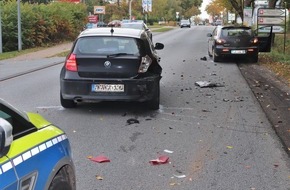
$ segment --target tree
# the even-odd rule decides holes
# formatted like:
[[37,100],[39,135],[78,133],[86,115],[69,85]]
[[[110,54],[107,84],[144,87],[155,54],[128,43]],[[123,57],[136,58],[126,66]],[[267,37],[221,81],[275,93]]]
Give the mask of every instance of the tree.
[[213,18],[217,18],[220,17],[220,13],[224,10],[224,7],[219,4],[217,0],[215,0],[213,1],[209,4],[206,6],[205,11],[206,11],[209,16],[210,14]]
[[200,14],[200,10],[198,9],[201,5],[202,4],[202,0],[180,0],[181,14],[186,17],[188,18],[192,16]]

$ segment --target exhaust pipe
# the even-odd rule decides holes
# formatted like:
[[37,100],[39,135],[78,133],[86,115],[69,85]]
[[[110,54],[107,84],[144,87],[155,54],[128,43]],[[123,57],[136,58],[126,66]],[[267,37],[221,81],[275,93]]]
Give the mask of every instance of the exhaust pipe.
[[84,101],[80,98],[75,98],[74,101],[76,103],[80,103]]

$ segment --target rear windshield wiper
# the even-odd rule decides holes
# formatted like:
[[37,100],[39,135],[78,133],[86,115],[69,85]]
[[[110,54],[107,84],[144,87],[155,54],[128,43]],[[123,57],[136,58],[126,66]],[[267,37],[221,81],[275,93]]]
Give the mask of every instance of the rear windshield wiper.
[[112,57],[116,57],[126,55],[133,55],[135,54],[123,53],[118,53],[114,54],[109,54],[108,53],[107,58]]

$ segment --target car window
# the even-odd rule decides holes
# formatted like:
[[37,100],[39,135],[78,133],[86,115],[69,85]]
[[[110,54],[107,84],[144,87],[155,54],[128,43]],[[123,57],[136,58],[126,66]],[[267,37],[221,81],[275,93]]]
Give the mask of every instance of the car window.
[[13,128],[12,135],[13,133],[13,138],[16,139],[19,137],[24,135],[32,131],[34,131],[37,129],[27,120],[27,116],[21,112],[17,110],[15,110],[6,105],[2,104],[0,104],[0,118],[2,118],[9,122],[12,126]]
[[228,37],[233,36],[251,36],[251,31],[250,29],[238,28],[226,28],[222,29],[222,36],[226,36],[224,37],[230,36]]
[[118,37],[85,37],[83,38],[79,38],[77,42],[75,47],[77,54],[92,54],[97,55],[95,54],[103,55],[119,53],[125,53],[130,54],[139,55],[139,50],[137,42],[134,38]]

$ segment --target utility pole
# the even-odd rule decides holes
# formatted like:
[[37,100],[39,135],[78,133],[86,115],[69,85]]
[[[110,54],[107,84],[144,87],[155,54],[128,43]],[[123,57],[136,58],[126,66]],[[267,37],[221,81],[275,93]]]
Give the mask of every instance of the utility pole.
[[[0,53],[3,53],[2,42],[2,22],[1,13],[2,15],[1,10],[2,6],[0,6]],[[1,1],[0,3],[2,3]]]
[[22,46],[21,31],[21,19],[20,4],[20,0],[17,0],[17,4],[18,4],[17,8],[18,16],[18,51],[21,51],[22,50]]
[[131,22],[132,18],[132,0],[129,0],[129,19]]

